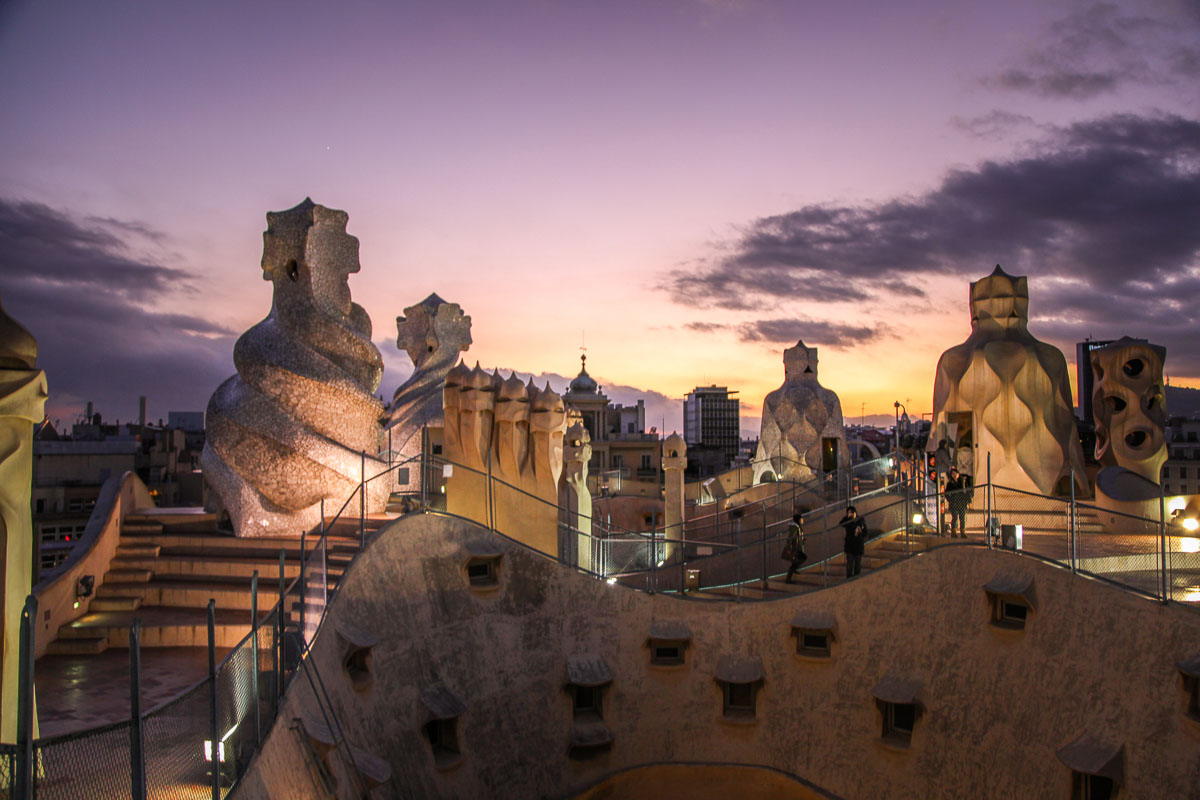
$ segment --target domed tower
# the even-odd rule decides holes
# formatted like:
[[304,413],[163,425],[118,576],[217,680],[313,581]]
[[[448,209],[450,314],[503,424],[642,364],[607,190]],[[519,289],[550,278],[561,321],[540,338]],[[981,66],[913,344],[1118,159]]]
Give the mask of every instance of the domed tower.
[[606,410],[608,406],[608,398],[601,392],[598,383],[586,372],[586,353],[581,358],[581,371],[569,384],[563,399],[568,409],[579,413],[592,441],[594,445],[607,439],[607,427]]
[[[986,459],[990,452],[992,482],[1000,486],[1049,495],[1069,493],[1069,477],[1073,468],[1078,489],[1087,490],[1081,443],[1076,430],[1065,356],[1055,347],[1037,340],[1027,329],[1029,300],[1027,278],[1010,276],[997,266],[993,273],[969,285],[972,332],[964,343],[946,351],[939,360],[935,376],[932,442],[943,440],[956,451],[956,463],[973,462],[977,483],[985,481]],[[964,459],[963,449],[972,455]]]

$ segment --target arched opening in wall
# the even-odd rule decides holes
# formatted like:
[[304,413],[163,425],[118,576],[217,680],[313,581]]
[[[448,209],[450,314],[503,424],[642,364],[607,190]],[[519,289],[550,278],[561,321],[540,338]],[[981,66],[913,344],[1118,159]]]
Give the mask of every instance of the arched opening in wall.
[[1071,770],[1071,800],[1111,800],[1119,796],[1120,787],[1124,780],[1124,745],[1115,743],[1111,739],[1090,733],[1085,733],[1056,753],[1058,759]]
[[992,627],[1003,630],[1020,631],[1025,629],[1034,610],[1036,598],[1032,576],[1028,575],[1001,573],[983,587],[988,599],[991,611],[990,623]]
[[722,719],[733,722],[748,723],[755,721],[757,695],[762,686],[764,678],[761,659],[724,655],[719,658],[714,678],[722,690]]
[[326,796],[333,797],[337,796],[337,781],[332,769],[329,756],[336,746],[338,739],[324,722],[306,717],[296,717],[289,726],[301,744],[300,751],[305,755],[305,764],[315,784],[322,788]]
[[457,718],[430,719],[423,727],[423,734],[430,745],[436,766],[442,768],[460,762],[462,758],[458,743],[457,730]]
[[651,664],[655,666],[682,666],[685,662],[684,658],[687,642],[676,640],[651,640],[650,644],[651,656]]
[[887,676],[879,681],[872,692],[881,715],[881,743],[894,748],[907,749],[910,745],[918,721],[923,711],[923,707],[918,697],[921,685],[918,681],[894,676]]
[[469,588],[474,592],[486,593],[496,590],[500,584],[503,553],[489,544],[476,544],[468,547],[463,555],[462,569]]
[[832,644],[835,640],[836,619],[831,612],[807,610],[801,609],[792,620],[792,634],[796,639],[796,653],[806,659],[827,660],[832,656]]
[[369,690],[374,683],[374,673],[372,667],[372,650],[380,641],[378,637],[344,621],[339,621],[336,625],[337,639],[341,646],[341,661],[344,673],[355,691],[362,692]]
[[422,726],[422,734],[429,745],[435,765],[439,770],[449,769],[461,763],[463,758],[459,743],[459,719],[465,712],[465,705],[442,684],[436,684],[421,691],[421,701],[428,713],[426,721]]
[[343,667],[356,691],[364,691],[373,684],[373,676],[370,669],[371,661],[370,648],[357,647],[350,649],[343,659]]
[[839,466],[838,444],[840,440],[837,438],[822,438],[821,445],[822,470],[827,473],[836,471]]
[[1104,776],[1073,772],[1072,800],[1110,800],[1116,797],[1116,784],[1112,779]]
[[647,645],[650,651],[650,666],[672,668],[685,666],[685,653],[691,638],[690,628],[682,622],[656,621],[651,624]]
[[757,684],[753,682],[722,682],[723,694],[723,714],[726,718],[749,719],[754,719],[756,715],[756,702]]
[[587,658],[574,658],[567,661],[567,680],[565,689],[571,700],[572,710],[572,722],[568,754],[575,759],[589,759],[610,748],[613,742],[613,735],[603,718],[603,694],[612,681],[612,674],[606,662],[600,657]]
[[1200,652],[1190,658],[1178,663],[1177,668],[1180,674],[1182,686],[1185,695],[1184,706],[1185,716],[1194,723],[1200,725]]
[[884,703],[883,738],[896,742],[901,741],[905,744],[909,744],[914,729],[917,715],[917,705],[913,703]]

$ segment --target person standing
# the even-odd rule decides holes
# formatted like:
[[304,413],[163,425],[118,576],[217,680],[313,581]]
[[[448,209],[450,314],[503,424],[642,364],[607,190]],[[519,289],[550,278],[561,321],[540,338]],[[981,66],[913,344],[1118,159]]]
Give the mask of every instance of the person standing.
[[945,514],[947,510],[945,503],[944,484],[948,475],[952,462],[951,454],[946,439],[941,439],[933,455],[933,460],[935,473],[933,487],[933,491],[938,494],[936,506],[938,516],[936,528],[938,535],[944,535],[946,524]]
[[845,530],[844,543],[844,548],[846,563],[846,575],[847,579],[860,575],[862,559],[864,553],[867,536],[867,531],[865,521],[858,517],[856,507],[851,505],[847,507],[845,516],[838,523]]
[[801,514],[795,513],[787,530],[787,538],[784,551],[785,558],[790,559],[790,565],[784,582],[790,584],[792,580],[792,576],[799,567],[807,558],[804,548],[805,539],[802,524]]
[[965,514],[970,500],[968,479],[959,473],[957,467],[951,467],[945,485],[945,492],[950,516],[949,533],[952,538],[957,536],[965,539]]
[[934,452],[934,466],[937,479],[939,483],[947,474],[952,463],[951,453],[947,445],[947,441],[942,438]]

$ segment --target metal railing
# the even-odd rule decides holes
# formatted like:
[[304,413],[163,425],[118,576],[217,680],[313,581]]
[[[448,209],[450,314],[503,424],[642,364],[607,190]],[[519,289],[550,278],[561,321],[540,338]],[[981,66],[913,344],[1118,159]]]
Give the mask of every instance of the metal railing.
[[[140,621],[135,617],[130,629],[130,718],[82,731],[36,739],[32,738],[33,645],[37,600],[30,594],[22,618],[17,744],[0,744],[0,797],[45,800],[78,800],[210,797],[219,800],[229,794],[273,724],[286,689],[303,670],[327,729],[338,732],[337,748],[362,794],[366,789],[354,765],[354,755],[344,737],[307,648],[319,630],[343,572],[366,543],[366,488],[410,463],[400,462],[371,477],[365,475],[332,519],[326,520],[322,502],[320,526],[312,535],[302,534],[298,575],[283,549],[279,550],[278,601],[265,615],[258,612],[259,572],[252,573],[249,633],[222,658],[217,659],[215,601],[208,603],[208,675],[176,697],[147,711],[141,710]],[[356,534],[331,541],[331,532],[357,498]]]
[[[887,545],[889,562],[913,555],[915,536],[930,532],[928,521],[914,522],[918,510],[936,528],[946,517],[947,497],[926,482],[917,463],[871,461],[819,482],[777,487],[777,495],[684,522],[680,530],[632,530],[541,498],[527,487],[510,485],[491,474],[429,455],[396,463],[368,478],[364,453],[361,482],[330,520],[322,514],[318,530],[302,536],[298,573],[289,581],[286,551],[279,552],[278,602],[263,616],[257,610],[258,572],[252,579],[251,631],[222,659],[216,660],[214,604],[209,602],[209,675],[179,696],[146,712],[140,709],[140,627],[135,619],[130,635],[130,719],[77,733],[32,739],[33,642],[36,599],[29,596],[22,621],[17,745],[0,745],[0,783],[12,798],[170,798],[227,796],[276,720],[284,693],[301,671],[353,780],[362,782],[309,649],[336,594],[341,575],[367,543],[366,486],[416,462],[423,480],[413,503],[421,512],[448,515],[440,484],[446,468],[477,475],[486,499],[481,514],[469,518],[531,550],[526,530],[503,509],[520,506],[522,521],[541,514],[558,536],[547,548],[556,550],[559,561],[599,580],[650,593],[710,592],[738,600],[788,571],[781,553],[792,514],[801,510],[808,558],[796,575],[812,589],[842,580],[843,532],[839,523],[848,503],[856,505],[873,541],[900,534]],[[1200,608],[1200,541],[1166,525],[1161,506],[1158,520],[1116,513],[1075,499],[1042,496],[985,483],[970,490],[965,515],[966,531],[974,546],[1004,547],[1166,602]],[[812,499],[823,501],[817,507],[797,508]],[[870,489],[862,486],[862,475],[871,474]],[[339,522],[351,535],[335,535]],[[865,569],[875,566],[868,551]]]

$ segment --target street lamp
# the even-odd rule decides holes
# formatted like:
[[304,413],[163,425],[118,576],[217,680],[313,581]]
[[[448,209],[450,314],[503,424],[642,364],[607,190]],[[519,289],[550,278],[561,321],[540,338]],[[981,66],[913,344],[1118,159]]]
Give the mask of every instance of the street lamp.
[[895,401],[894,404],[896,419],[894,430],[894,446],[893,451],[896,457],[897,472],[899,472],[899,421],[902,408],[907,417],[907,412],[906,407],[898,401]]

